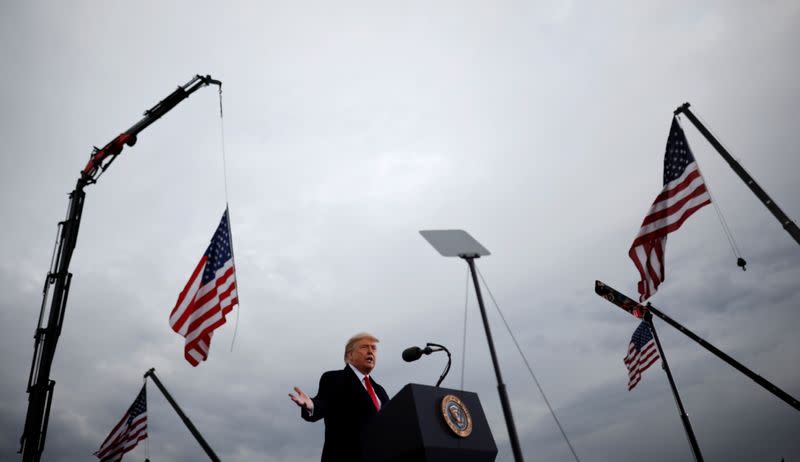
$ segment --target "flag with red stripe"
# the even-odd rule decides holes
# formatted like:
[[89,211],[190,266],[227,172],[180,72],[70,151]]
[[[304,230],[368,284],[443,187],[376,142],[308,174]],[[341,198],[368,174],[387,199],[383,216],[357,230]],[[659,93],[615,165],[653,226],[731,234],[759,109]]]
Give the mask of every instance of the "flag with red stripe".
[[227,207],[206,251],[195,268],[188,282],[179,296],[175,306],[170,315],[169,321],[172,330],[186,338],[184,351],[186,360],[194,366],[207,359],[213,331],[226,322],[225,316],[238,304],[237,289],[228,210]]
[[624,362],[628,370],[629,381],[628,382],[628,390],[632,389],[638,384],[641,379],[641,374],[660,358],[650,327],[647,322],[642,321],[634,333],[631,339],[626,357],[624,358]]
[[653,295],[665,278],[664,257],[667,235],[680,228],[686,219],[702,207],[711,203],[711,197],[686,139],[685,134],[674,117],[667,142],[663,173],[664,187],[651,206],[629,251],[629,255],[640,274],[638,289],[640,301],[644,301]]
[[104,441],[94,455],[99,458],[101,462],[112,462],[121,461],[124,454],[134,449],[141,440],[147,438],[146,385],[143,385],[142,389],[133,403],[125,414]]

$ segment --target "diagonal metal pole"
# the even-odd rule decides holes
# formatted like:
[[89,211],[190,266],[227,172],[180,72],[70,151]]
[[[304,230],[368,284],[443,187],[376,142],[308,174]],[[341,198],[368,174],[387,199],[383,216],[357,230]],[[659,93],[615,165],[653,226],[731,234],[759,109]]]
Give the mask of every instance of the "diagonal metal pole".
[[781,224],[784,229],[791,235],[798,244],[800,244],[800,229],[783,211],[761,187],[752,177],[731,155],[725,148],[696,117],[689,108],[690,104],[686,102],[674,111],[674,115],[683,114],[687,117],[730,166]]
[[652,313],[646,312],[644,318],[648,325],[652,333],[662,361],[662,366],[668,378],[669,383],[688,439],[696,462],[703,462],[703,458],[695,435],[679,394],[665,355],[654,325],[652,321]]
[[175,401],[157,377],[153,367],[144,374],[144,378],[152,378],[153,381],[174,409],[181,419],[212,461],[219,462],[220,460],[190,420]]
[[722,360],[742,373],[768,391],[799,411],[800,411],[800,401],[787,393],[783,390],[754,372],[714,346],[698,336],[693,332],[648,303],[647,306],[643,306],[635,301],[600,281],[596,281],[595,293],[613,303],[636,317],[641,318],[648,312],[654,314]]

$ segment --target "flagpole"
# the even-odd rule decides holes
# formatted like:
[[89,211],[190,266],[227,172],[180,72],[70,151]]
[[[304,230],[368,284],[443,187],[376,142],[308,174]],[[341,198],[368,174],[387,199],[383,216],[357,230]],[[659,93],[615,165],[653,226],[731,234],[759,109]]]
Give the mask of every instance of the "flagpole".
[[150,377],[174,409],[181,419],[212,461],[215,462],[220,462],[220,460],[187,416],[183,412],[182,410],[156,376],[153,367],[144,374],[145,379],[146,378]]
[[746,367],[697,335],[653,306],[648,302],[645,307],[600,281],[596,281],[595,292],[636,317],[641,318],[646,311],[654,314],[716,356],[739,371],[771,393],[796,409],[800,412],[800,401],[787,393],[783,390]]
[[674,380],[661,344],[652,321],[652,315],[649,311],[644,314],[644,319],[647,323],[652,333],[662,361],[662,366],[668,378],[669,383],[688,439],[696,462],[703,462],[703,458],[689,419],[681,400]]
[[685,114],[687,117],[730,166],[781,224],[786,231],[791,235],[798,244],[800,244],[800,229],[783,211],[749,174],[731,155],[722,145],[698,119],[689,108],[690,103],[686,102],[674,111],[674,115]]

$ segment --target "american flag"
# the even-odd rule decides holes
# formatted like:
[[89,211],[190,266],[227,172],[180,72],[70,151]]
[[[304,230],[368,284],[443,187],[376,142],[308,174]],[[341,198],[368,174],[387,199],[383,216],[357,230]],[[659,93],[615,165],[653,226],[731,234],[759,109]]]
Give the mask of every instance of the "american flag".
[[638,284],[638,291],[640,295],[640,301],[644,301],[653,295],[660,284],[665,279],[664,258],[667,234],[679,229],[685,220],[699,209],[712,202],[697,164],[693,156],[683,131],[674,117],[666,147],[663,177],[664,187],[651,206],[629,251],[629,255],[640,274],[641,279]]
[[641,379],[641,374],[660,358],[656,345],[649,326],[647,322],[642,321],[632,336],[629,346],[627,355],[624,359],[624,362],[627,367],[629,377],[628,390],[633,389]]
[[237,289],[231,239],[227,207],[205,253],[194,270],[188,282],[178,298],[169,320],[172,329],[186,339],[184,352],[186,360],[194,366],[207,359],[212,335],[214,330],[226,322],[225,316],[238,304]]
[[134,449],[141,440],[147,438],[146,386],[143,386],[137,397],[126,413],[94,454],[97,457],[103,462],[108,462],[121,461],[124,454]]

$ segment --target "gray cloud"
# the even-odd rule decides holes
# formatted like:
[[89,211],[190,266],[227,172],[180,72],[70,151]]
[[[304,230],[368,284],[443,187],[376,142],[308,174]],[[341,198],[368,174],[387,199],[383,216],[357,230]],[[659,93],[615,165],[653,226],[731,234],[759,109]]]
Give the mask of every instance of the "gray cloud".
[[[254,2],[143,3],[132,9],[111,3],[34,1],[0,7],[0,48],[4,66],[0,208],[6,218],[0,267],[2,375],[0,382],[0,459],[14,459],[27,407],[25,391],[35,324],[56,227],[92,146],[106,144],[170,91],[199,71],[223,79],[228,187],[241,303],[235,347],[230,351],[236,317],[215,334],[209,361],[193,369],[182,359],[183,342],[168,327],[167,316],[225,207],[217,95],[204,88],[144,132],[90,188],[71,271],[75,274],[52,375],[57,384],[44,458],[52,461],[87,459],[134,398],[146,370],[152,367],[223,460],[317,461],[324,427],[304,423],[285,394],[296,384],[313,394],[321,371],[341,367],[342,342],[355,331],[372,330],[382,339],[378,378],[392,395],[408,382],[434,383],[445,363],[442,356],[407,365],[398,356],[404,347],[431,341],[449,345],[455,365],[444,386],[461,387],[461,359],[465,353],[464,388],[479,392],[500,451],[498,461],[512,460],[482,327],[470,291],[466,351],[462,349],[466,265],[439,257],[416,232],[421,229],[465,228],[493,252],[477,262],[582,460],[679,460],[691,457],[665,378],[654,366],[635,390],[628,393],[622,357],[636,322],[592,292],[597,278],[633,296],[637,276],[626,250],[660,185],[663,150],[672,109],[689,100],[696,112],[792,218],[799,219],[796,152],[800,101],[797,54],[800,8],[792,1],[695,3],[637,2],[585,5],[569,1],[376,5],[368,2],[275,4]],[[689,141],[749,267],[739,271],[712,207],[702,209],[668,240],[666,281],[652,303],[794,396],[800,396],[795,325],[800,257],[797,246],[688,121],[683,121]],[[791,460],[799,456],[797,412],[661,322],[656,322],[706,460]],[[498,315],[489,305],[489,316],[527,459],[572,459]],[[149,384],[149,451],[153,460],[203,460],[203,453],[155,387]],[[145,445],[128,457],[144,458]]]

